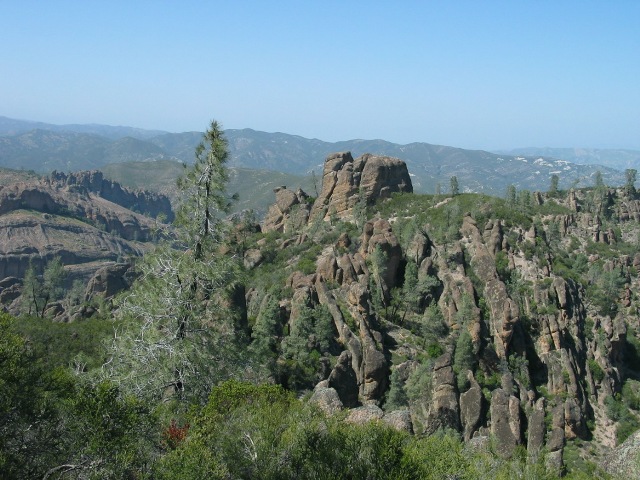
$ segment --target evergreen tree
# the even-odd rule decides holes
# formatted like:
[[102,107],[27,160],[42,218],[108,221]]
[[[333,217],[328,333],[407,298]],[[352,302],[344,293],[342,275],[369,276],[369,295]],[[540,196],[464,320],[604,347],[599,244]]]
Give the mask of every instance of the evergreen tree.
[[212,385],[246,363],[239,355],[230,295],[238,282],[238,266],[235,259],[217,252],[225,233],[221,214],[227,211],[229,204],[225,191],[225,184],[228,177],[225,165],[228,156],[226,144],[220,125],[213,121],[196,150],[196,162],[178,182],[182,196],[176,220],[183,249],[160,246],[155,253],[146,255],[140,267],[140,278],[120,303],[118,314],[124,321],[125,327],[117,336],[111,349],[111,357],[103,369],[106,375],[137,395],[158,399],[172,392],[180,399],[203,401]]
[[556,173],[551,176],[549,192],[548,193],[552,196],[556,195],[558,193],[559,177]]
[[508,206],[512,207],[515,206],[516,202],[516,187],[512,184],[507,187],[506,195],[506,199]]
[[57,301],[62,299],[65,293],[64,284],[66,273],[60,258],[57,257],[48,262],[44,270],[43,277],[43,285],[44,303],[43,301],[41,316],[44,316],[44,312],[48,303]]
[[459,390],[464,390],[469,382],[466,376],[468,370],[474,370],[475,362],[475,357],[473,353],[473,345],[471,336],[466,328],[463,328],[457,340],[454,358],[454,370],[457,376],[457,382]]
[[386,274],[387,256],[378,243],[367,259],[369,266],[371,275],[370,278],[370,285],[373,298],[372,299],[374,306],[378,309],[386,308],[388,306],[389,298],[388,288],[384,279]]
[[637,174],[637,169],[626,169],[625,174],[626,180],[625,189],[629,195],[635,195],[636,192],[635,185]]
[[385,404],[385,410],[390,411],[402,409],[408,406],[408,397],[397,369],[394,369],[390,376],[390,385]]
[[268,295],[257,317],[251,334],[252,340],[251,348],[257,360],[273,373],[277,356],[277,341],[281,328],[280,308],[278,300],[275,295]]
[[459,195],[459,186],[457,176],[452,176],[450,179],[450,191],[452,196],[456,196]]
[[602,174],[600,170],[597,170],[594,175],[594,186],[598,189],[604,188],[605,184],[604,183]]
[[22,312],[28,315],[39,315],[42,308],[42,304],[44,303],[42,283],[35,270],[34,264],[30,261],[23,280],[22,289],[22,294],[20,299]]

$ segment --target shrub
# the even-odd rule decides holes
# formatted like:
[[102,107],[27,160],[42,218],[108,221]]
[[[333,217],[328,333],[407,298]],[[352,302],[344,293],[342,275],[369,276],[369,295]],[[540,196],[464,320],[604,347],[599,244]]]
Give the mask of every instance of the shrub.
[[595,359],[590,358],[587,362],[589,368],[592,374],[594,381],[599,382],[597,383],[602,382],[605,376],[605,373]]

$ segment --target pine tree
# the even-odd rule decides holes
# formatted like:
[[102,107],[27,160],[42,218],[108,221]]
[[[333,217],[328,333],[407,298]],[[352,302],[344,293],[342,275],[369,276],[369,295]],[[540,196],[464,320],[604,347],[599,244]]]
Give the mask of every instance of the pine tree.
[[626,181],[625,185],[625,189],[628,194],[633,196],[636,192],[635,185],[637,174],[637,169],[626,169],[625,172]]
[[36,273],[35,268],[32,262],[30,262],[23,279],[22,290],[22,294],[20,299],[22,312],[28,315],[39,315],[44,302],[43,295],[43,289],[41,281]]
[[514,207],[516,203],[516,195],[517,195],[515,186],[511,184],[507,187],[506,198],[507,203],[509,207]]
[[228,155],[220,124],[213,122],[196,149],[196,161],[179,182],[182,199],[178,211],[176,223],[182,248],[177,249],[166,245],[147,255],[140,266],[140,278],[120,303],[119,315],[124,321],[126,327],[116,337],[111,352],[111,357],[103,369],[106,375],[138,395],[158,399],[172,392],[177,398],[192,401],[203,401],[213,385],[246,363],[238,354],[233,313],[230,308],[230,294],[238,282],[238,265],[235,259],[217,252],[225,234],[222,215],[230,204],[225,192],[225,184],[228,178],[225,164]]
[[551,176],[549,192],[548,193],[552,196],[556,195],[558,193],[559,177],[556,173]]
[[457,176],[452,176],[450,179],[450,186],[451,196],[455,196],[459,195],[459,186]]

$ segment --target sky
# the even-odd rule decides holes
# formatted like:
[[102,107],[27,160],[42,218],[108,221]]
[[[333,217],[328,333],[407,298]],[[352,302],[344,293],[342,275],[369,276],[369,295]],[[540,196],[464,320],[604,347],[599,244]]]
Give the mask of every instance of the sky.
[[62,1],[0,0],[0,116],[59,124],[90,123],[130,126],[176,132],[205,130],[213,118],[225,127],[289,133],[329,141],[378,138],[398,143],[422,142],[476,149],[535,147],[640,148],[640,1],[391,1],[162,1]]

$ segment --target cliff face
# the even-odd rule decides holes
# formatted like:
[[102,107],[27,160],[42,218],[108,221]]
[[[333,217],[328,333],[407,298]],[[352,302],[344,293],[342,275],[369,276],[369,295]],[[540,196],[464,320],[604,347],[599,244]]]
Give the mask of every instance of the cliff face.
[[[622,191],[570,192],[562,199],[539,194],[524,208],[479,196],[471,203],[472,213],[463,213],[459,206],[464,199],[450,198],[440,203],[417,199],[412,212],[401,201],[391,218],[365,218],[357,209],[358,191],[367,204],[390,191],[411,191],[410,178],[402,176],[403,166],[395,160],[381,159],[381,165],[394,164],[391,175],[386,167],[364,177],[362,167],[375,156],[353,161],[348,153],[329,156],[325,164],[322,193],[311,208],[292,194],[289,202],[278,202],[278,218],[286,218],[294,206],[304,205],[306,214],[298,218],[296,244],[313,246],[319,228],[331,229],[336,216],[362,225],[357,236],[343,234],[315,257],[316,272],[305,275],[294,271],[288,280],[292,301],[304,297],[307,304],[324,306],[331,314],[342,355],[328,377],[315,389],[321,405],[344,406],[375,405],[384,407],[383,417],[400,407],[409,410],[414,431],[430,433],[442,428],[457,429],[466,440],[491,436],[499,453],[507,458],[522,444],[533,458],[544,453],[551,468],[562,468],[565,445],[578,438],[600,452],[614,446],[623,421],[611,414],[613,401],[621,404],[620,393],[640,372],[640,365],[633,364],[638,327],[638,299],[640,256],[633,247],[640,231],[639,202]],[[399,405],[388,402],[401,390],[410,392],[409,399]],[[291,308],[287,322],[296,323],[296,309]],[[317,219],[324,220],[325,227],[317,227]],[[637,414],[631,410],[631,426]]]
[[377,199],[388,198],[395,192],[413,192],[411,180],[405,162],[395,158],[365,154],[354,160],[350,152],[334,153],[327,158],[324,165],[322,183],[322,190],[311,211],[311,218],[320,217],[326,219],[332,215],[342,218],[353,218],[353,208],[360,203],[364,206],[374,203]]
[[106,180],[99,170],[67,173],[53,171],[50,177],[51,184],[55,184],[67,186],[75,186],[97,195],[104,199],[133,211],[155,218],[161,213],[167,222],[173,222],[174,216],[168,197],[145,191],[133,191],[123,187],[119,183]]
[[139,256],[149,248],[149,243],[164,235],[167,228],[155,220],[132,211],[113,201],[127,205],[130,201],[149,212],[166,213],[171,211],[166,198],[143,192],[131,192],[104,180],[99,172],[83,172],[67,175],[54,173],[51,177],[41,180],[14,183],[0,187],[0,279],[14,279],[0,289],[0,298],[5,305],[13,304],[19,294],[20,281],[31,264],[36,272],[42,272],[46,264],[54,258],[59,258],[69,273],[68,283],[75,279],[80,279],[85,282],[98,270],[106,264],[125,260],[130,256]]

